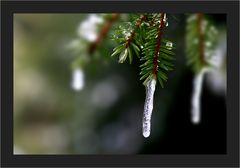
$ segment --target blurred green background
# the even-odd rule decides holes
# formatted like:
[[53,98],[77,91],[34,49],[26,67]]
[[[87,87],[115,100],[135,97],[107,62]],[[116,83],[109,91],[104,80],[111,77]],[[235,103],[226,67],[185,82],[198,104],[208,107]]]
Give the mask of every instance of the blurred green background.
[[[152,119],[152,129],[150,138],[146,139],[142,136],[142,116],[145,97],[145,88],[139,80],[140,76],[139,61],[135,58],[132,64],[118,64],[117,59],[109,57],[115,44],[112,40],[106,40],[102,43],[109,43],[109,48],[104,50],[108,59],[95,59],[85,68],[86,85],[82,91],[76,92],[71,88],[72,62],[76,57],[67,46],[72,40],[77,38],[77,28],[86,15],[82,14],[14,14],[14,154],[127,154],[150,153],[184,153],[182,145],[174,136],[179,134],[178,127],[182,129],[182,136],[191,141],[192,132],[185,128],[192,128],[189,115],[192,74],[185,62],[184,46],[185,18],[183,14],[176,15],[178,19],[169,18],[168,38],[176,42],[176,55],[175,70],[169,74],[169,79],[165,88],[161,89],[158,84],[155,94],[154,107]],[[222,126],[223,132],[216,133],[216,138],[225,138],[225,125],[224,116],[227,110],[220,105],[219,119],[223,119],[213,127]],[[225,144],[223,140],[211,150],[212,142],[203,149],[197,148],[196,153],[209,151],[225,152],[218,147]],[[212,121],[203,123],[203,127],[199,127],[195,131],[199,131],[202,138],[206,138],[203,134],[210,135],[209,129]],[[205,89],[210,95],[209,100],[215,99],[220,100],[216,103],[225,102],[225,96],[221,94],[214,97],[215,93]],[[218,25],[225,25],[225,16],[220,15],[214,17]],[[174,111],[183,114],[184,119],[174,117]],[[194,153],[190,146],[185,146],[187,153]],[[185,91],[184,96],[179,97],[179,90]],[[211,102],[205,106],[209,107],[215,103]],[[188,140],[181,140],[180,136],[180,142],[188,143]],[[175,140],[175,145],[168,139]],[[183,106],[177,106],[178,102]],[[172,109],[175,105],[178,109]]]

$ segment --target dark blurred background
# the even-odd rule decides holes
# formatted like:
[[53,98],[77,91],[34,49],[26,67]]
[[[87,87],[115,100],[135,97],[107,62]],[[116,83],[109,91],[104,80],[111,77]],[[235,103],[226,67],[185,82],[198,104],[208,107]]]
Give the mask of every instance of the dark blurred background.
[[[72,40],[77,38],[77,28],[87,15],[81,14],[14,14],[14,154],[21,154],[221,154],[226,153],[226,103],[225,99],[226,93],[226,67],[222,71],[207,75],[204,81],[202,96],[202,119],[199,125],[192,124],[190,120],[190,106],[192,90],[193,74],[190,68],[186,65],[185,46],[186,14],[174,14],[177,20],[169,16],[169,27],[166,33],[168,38],[174,41],[177,45],[175,68],[169,75],[169,80],[163,90],[158,84],[155,92],[151,136],[145,139],[142,135],[142,119],[145,96],[145,88],[139,80],[139,65],[142,63],[135,58],[131,66],[129,63],[118,64],[117,58],[111,58],[112,45],[107,50],[109,54],[109,59],[98,59],[91,62],[85,69],[85,88],[77,93],[70,86],[72,73],[71,64],[75,57],[67,46]],[[226,33],[226,15],[215,14],[208,16],[214,20],[214,24],[221,29],[221,33]],[[110,43],[107,38],[103,43]]]

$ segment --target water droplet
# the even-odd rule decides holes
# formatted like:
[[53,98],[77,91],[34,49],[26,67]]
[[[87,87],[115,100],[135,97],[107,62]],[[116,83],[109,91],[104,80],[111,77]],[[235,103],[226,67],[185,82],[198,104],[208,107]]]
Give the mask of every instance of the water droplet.
[[166,17],[166,13],[164,13],[164,16],[163,21],[166,22],[167,18]]
[[71,85],[72,87],[75,91],[79,91],[83,89],[85,83],[84,78],[84,73],[82,69],[78,68],[74,70],[72,76],[72,81]]
[[168,26],[168,22],[167,21],[165,26],[167,27]]
[[154,92],[155,92],[156,80],[154,79],[150,79],[152,80],[148,81],[146,88],[146,96],[144,108],[143,119],[143,135],[145,138],[149,137],[150,133],[151,125],[151,117],[153,108]]
[[192,123],[197,124],[200,122],[201,116],[201,112],[200,114],[201,108],[201,96],[203,81],[204,74],[210,69],[204,68],[194,77],[193,84],[193,89],[191,105],[191,119]]
[[128,40],[131,35],[131,33],[130,32],[124,31],[125,39]]
[[141,50],[142,49],[145,47],[141,46]]
[[172,42],[168,42],[167,41],[166,46],[172,48],[173,47],[173,43]]

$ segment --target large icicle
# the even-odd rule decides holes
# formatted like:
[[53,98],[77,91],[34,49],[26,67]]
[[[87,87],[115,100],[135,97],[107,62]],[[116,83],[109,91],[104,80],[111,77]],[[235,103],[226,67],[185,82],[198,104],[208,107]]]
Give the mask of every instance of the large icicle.
[[151,122],[151,118],[153,107],[154,92],[155,92],[156,81],[155,79],[151,79],[147,84],[146,89],[146,96],[144,108],[143,121],[143,135],[145,138],[149,137],[150,133]]
[[205,73],[209,71],[209,69],[208,68],[204,68],[194,77],[193,86],[192,99],[191,106],[192,104],[191,111],[191,119],[192,123],[197,124],[200,122],[201,118],[201,112],[200,114],[201,106],[201,95],[203,82],[204,76]]

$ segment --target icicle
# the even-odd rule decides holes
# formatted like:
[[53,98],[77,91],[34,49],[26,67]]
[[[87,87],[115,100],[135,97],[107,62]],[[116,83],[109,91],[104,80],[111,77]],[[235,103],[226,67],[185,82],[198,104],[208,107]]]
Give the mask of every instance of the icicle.
[[85,83],[84,78],[84,74],[82,69],[78,68],[74,70],[72,76],[72,81],[71,85],[74,90],[79,91],[83,89]]
[[200,109],[201,105],[201,95],[203,82],[204,74],[208,71],[210,70],[208,68],[204,68],[194,77],[193,86],[192,102],[191,117],[192,115],[191,121],[192,119],[192,123],[197,124],[200,122],[201,115],[200,113],[201,107]]
[[156,81],[155,79],[151,79],[147,84],[146,89],[146,96],[144,108],[143,121],[143,135],[145,138],[149,137],[150,133],[151,122],[151,118],[153,107],[154,92],[155,92]]

